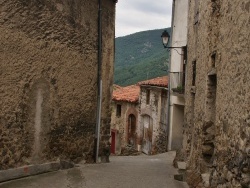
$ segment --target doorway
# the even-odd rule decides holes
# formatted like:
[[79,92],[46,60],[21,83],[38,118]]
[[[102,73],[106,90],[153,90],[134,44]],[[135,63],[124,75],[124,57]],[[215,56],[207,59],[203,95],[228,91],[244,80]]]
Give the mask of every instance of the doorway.
[[114,154],[115,154],[116,140],[116,131],[112,130],[111,131],[111,153]]
[[182,148],[183,138],[183,133],[184,115],[184,106],[175,104],[174,106],[173,104],[173,119],[172,136],[172,144],[171,149],[173,150],[177,150]]
[[136,119],[135,115],[131,114],[128,117],[128,144],[134,147],[135,147],[136,143]]
[[142,118],[143,130],[143,136],[142,151],[146,154],[151,154],[152,148],[152,143],[153,131],[153,127],[152,118],[150,116],[146,115],[145,114]]

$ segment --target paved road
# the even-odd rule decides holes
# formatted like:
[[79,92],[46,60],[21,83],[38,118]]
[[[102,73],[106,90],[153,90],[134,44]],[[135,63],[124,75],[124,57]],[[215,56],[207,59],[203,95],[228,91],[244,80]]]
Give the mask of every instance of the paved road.
[[71,169],[58,171],[12,181],[0,184],[0,188],[189,188],[185,183],[174,180],[173,175],[177,173],[177,170],[173,168],[172,163],[175,154],[173,151],[159,155],[149,156],[143,154],[138,156],[111,156],[110,158],[111,162],[103,164],[85,164],[75,168]]

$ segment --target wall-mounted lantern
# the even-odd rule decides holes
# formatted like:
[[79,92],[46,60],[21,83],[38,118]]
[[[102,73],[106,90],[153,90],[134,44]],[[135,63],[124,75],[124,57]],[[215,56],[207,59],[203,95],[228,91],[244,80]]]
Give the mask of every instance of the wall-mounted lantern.
[[162,40],[162,41],[164,48],[168,48],[167,47],[170,37],[169,33],[168,33],[165,29],[161,36]]
[[170,36],[168,32],[165,30],[164,31],[161,36],[162,40],[162,41],[164,48],[183,48],[181,47],[168,47],[168,44],[170,40]]

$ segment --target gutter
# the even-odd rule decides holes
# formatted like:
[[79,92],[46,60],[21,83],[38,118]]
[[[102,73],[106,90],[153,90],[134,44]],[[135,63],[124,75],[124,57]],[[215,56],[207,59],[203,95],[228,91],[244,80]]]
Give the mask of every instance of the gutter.
[[[171,124],[170,114],[171,102],[171,74],[170,76],[171,70],[171,52],[170,50],[169,57],[169,67],[168,74],[169,72],[168,81],[168,151],[172,150],[171,149],[172,141],[172,126],[170,126]],[[171,29],[171,34],[170,43],[172,47],[173,30],[174,26],[173,25],[174,21],[175,5],[175,0],[173,0],[172,3],[172,12]]]
[[98,63],[97,82],[98,89],[97,102],[97,110],[96,114],[97,114],[96,120],[96,124],[95,143],[95,162],[98,163],[99,161],[99,151],[100,133],[101,115],[102,90],[102,79],[101,75],[102,67],[102,22],[101,24],[102,18],[102,12],[101,5],[102,7],[101,0],[99,0],[98,3],[99,8],[98,11]]

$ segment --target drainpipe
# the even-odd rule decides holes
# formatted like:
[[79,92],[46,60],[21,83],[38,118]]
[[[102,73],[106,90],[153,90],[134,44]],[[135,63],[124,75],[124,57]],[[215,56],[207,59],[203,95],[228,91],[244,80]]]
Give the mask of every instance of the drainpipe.
[[102,79],[101,75],[102,67],[102,23],[101,25],[102,17],[101,0],[99,0],[98,21],[98,64],[97,81],[98,89],[97,106],[97,110],[96,114],[97,114],[96,124],[95,143],[95,150],[96,148],[95,155],[95,162],[98,163],[99,161],[98,159],[99,155],[99,151],[100,133],[101,115],[102,90]]
[[[168,74],[169,72],[168,81],[168,151],[172,150],[171,149],[172,141],[172,133],[171,118],[170,114],[171,104],[171,74],[170,76],[171,72],[171,52],[170,50],[169,57],[169,67]],[[175,4],[175,0],[173,0],[172,3],[172,11],[171,28],[171,32],[170,45],[172,46],[173,31],[174,25],[173,27],[174,20]]]

